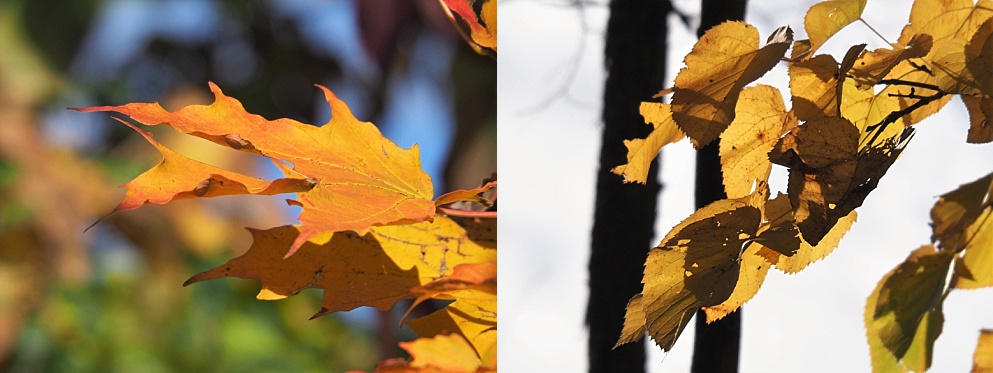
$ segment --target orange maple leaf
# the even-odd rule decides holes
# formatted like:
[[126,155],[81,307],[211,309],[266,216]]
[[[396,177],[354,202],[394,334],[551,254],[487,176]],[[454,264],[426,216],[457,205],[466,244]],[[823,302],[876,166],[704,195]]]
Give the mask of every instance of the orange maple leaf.
[[[75,109],[83,112],[112,111],[127,115],[145,125],[165,124],[185,133],[225,146],[293,164],[292,172],[314,182],[313,188],[298,192],[298,202],[303,208],[299,217],[302,232],[289,249],[289,256],[311,237],[321,233],[351,230],[363,235],[373,226],[430,220],[434,216],[433,187],[430,177],[421,169],[418,147],[403,149],[384,137],[373,124],[357,120],[345,104],[326,88],[320,86],[331,109],[331,119],[325,125],[318,127],[287,119],[269,120],[247,112],[238,100],[224,95],[216,85],[209,83],[216,100],[210,105],[191,105],[170,113],[157,103],[135,103],[118,106],[106,106]],[[197,166],[191,169],[170,169],[167,177],[178,177],[185,173],[197,172]],[[153,191],[136,179],[128,187]],[[149,200],[167,198],[163,196],[150,196]]]

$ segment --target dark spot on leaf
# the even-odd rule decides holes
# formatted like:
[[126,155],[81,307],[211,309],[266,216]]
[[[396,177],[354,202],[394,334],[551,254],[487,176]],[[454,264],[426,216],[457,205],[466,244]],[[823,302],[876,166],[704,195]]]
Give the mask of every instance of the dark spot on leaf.
[[210,186],[213,179],[209,178],[200,182],[193,190],[194,195],[199,196],[197,197],[202,197],[207,194]]

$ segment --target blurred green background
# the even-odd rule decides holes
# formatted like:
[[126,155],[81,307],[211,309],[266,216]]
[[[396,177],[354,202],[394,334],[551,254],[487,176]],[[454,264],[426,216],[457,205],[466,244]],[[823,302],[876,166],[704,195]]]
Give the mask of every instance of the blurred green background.
[[[256,301],[259,284],[251,280],[225,279],[181,287],[183,280],[247,251],[251,239],[244,227],[266,228],[294,223],[297,213],[282,200],[293,196],[223,198],[144,207],[111,215],[84,234],[83,230],[112,209],[124,194],[120,186],[162,159],[152,146],[108,115],[76,113],[65,108],[158,101],[170,111],[189,104],[211,102],[207,81],[213,81],[252,112],[270,119],[288,117],[307,123],[326,123],[329,113],[314,84],[326,85],[348,104],[359,119],[373,122],[403,148],[419,143],[425,168],[433,177],[436,192],[473,187],[496,170],[495,59],[473,54],[434,0],[274,1],[0,0],[0,372],[319,371],[369,370],[381,359],[402,356],[395,341],[414,337],[397,325],[404,304],[387,313],[364,309],[307,320],[320,306],[320,290],[311,290],[280,302]],[[264,159],[228,150],[167,128],[151,127],[157,140],[182,154],[221,167],[266,178],[279,175]]]

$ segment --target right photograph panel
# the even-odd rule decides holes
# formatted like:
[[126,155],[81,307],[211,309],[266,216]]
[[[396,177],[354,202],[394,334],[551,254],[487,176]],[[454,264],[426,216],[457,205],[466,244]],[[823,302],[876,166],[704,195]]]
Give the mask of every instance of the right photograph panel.
[[500,1],[503,52],[498,59],[499,172],[503,181],[500,307],[503,329],[498,343],[503,371],[629,372],[840,371],[981,371],[993,358],[988,341],[993,329],[993,204],[993,75],[993,5],[986,1],[718,1]]

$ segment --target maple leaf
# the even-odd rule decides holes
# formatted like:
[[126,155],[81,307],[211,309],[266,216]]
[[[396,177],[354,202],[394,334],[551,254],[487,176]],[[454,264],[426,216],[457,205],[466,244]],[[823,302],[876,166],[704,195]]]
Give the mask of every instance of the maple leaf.
[[804,18],[804,25],[810,41],[810,54],[816,52],[829,38],[848,25],[860,19],[868,0],[834,0],[821,2],[814,5],[809,8]]
[[[443,7],[461,34],[463,32],[451,14],[453,11],[461,17],[469,27],[471,33],[468,37],[463,33],[463,36],[476,52],[484,55],[485,53],[483,48],[487,48],[495,52],[497,49],[497,1],[493,0],[485,0],[482,5],[481,12],[478,18],[467,0],[442,0]],[[482,19],[483,25],[478,21]]]
[[459,298],[444,308],[426,316],[409,321],[407,324],[420,336],[429,336],[456,333],[464,337],[480,357],[482,364],[486,366],[496,366],[497,358],[497,340],[496,315],[497,303],[495,297],[491,300],[475,300]]
[[915,371],[925,371],[930,365],[933,343],[941,332],[943,322],[942,309],[942,297],[945,287],[945,281],[953,255],[948,251],[936,251],[933,245],[925,245],[911,253],[906,260],[884,276],[868,298],[864,316],[874,371],[896,371],[900,361],[908,368]]
[[484,356],[491,350],[495,349],[496,335],[496,285],[497,267],[495,262],[484,262],[482,263],[466,263],[456,266],[451,274],[426,284],[413,288],[411,292],[418,295],[401,320],[403,324],[412,309],[424,301],[432,298],[455,299],[455,303],[451,304],[444,309],[433,313],[429,317],[437,314],[437,319],[415,320],[411,326],[421,336],[444,334],[457,332],[468,340],[479,356]]
[[[416,145],[410,149],[402,149],[384,137],[372,123],[357,121],[345,104],[324,87],[320,87],[331,109],[331,120],[320,128],[288,119],[269,120],[246,112],[238,100],[224,95],[216,85],[209,83],[216,100],[210,105],[191,105],[170,113],[156,103],[135,103],[118,106],[91,107],[77,110],[85,112],[108,111],[118,112],[146,125],[166,124],[184,133],[203,138],[221,145],[291,163],[294,173],[318,182],[309,191],[298,193],[298,202],[303,208],[299,217],[302,224],[301,233],[289,250],[288,256],[310,238],[322,233],[350,230],[364,235],[371,226],[428,220],[433,217],[435,209],[431,179],[420,167],[419,151]],[[192,170],[174,170],[176,174]]]
[[448,275],[454,267],[464,263],[496,262],[495,240],[495,219],[473,219],[451,218],[439,214],[433,222],[375,227],[362,237],[350,232],[317,235],[308,239],[295,255],[283,260],[285,248],[298,239],[300,228],[291,225],[263,230],[249,229],[255,239],[252,247],[244,254],[220,266],[193,276],[184,285],[222,277],[235,277],[259,280],[263,287],[258,297],[269,300],[285,298],[311,287],[324,289],[323,307],[312,317],[317,317],[333,312],[350,310],[360,306],[369,306],[385,310],[401,299],[417,297],[412,289]]
[[779,62],[792,42],[792,30],[788,27],[778,28],[769,38],[766,45],[760,48],[758,31],[751,25],[736,21],[723,23],[710,29],[700,38],[684,61],[686,66],[679,71],[675,80],[671,107],[676,124],[689,137],[696,148],[700,148],[717,138],[734,119],[737,100],[743,87],[762,76]]
[[683,133],[672,119],[672,111],[668,104],[652,102],[642,102],[640,106],[640,112],[646,123],[652,124],[654,128],[647,138],[639,139],[625,140],[624,145],[628,148],[627,163],[613,168],[611,172],[623,176],[625,183],[629,182],[646,183],[650,165],[663,146],[676,142],[685,137]]
[[270,182],[211,166],[191,159],[174,152],[154,140],[151,134],[126,122],[120,121],[139,133],[163,155],[163,159],[160,163],[123,186],[127,191],[123,199],[112,212],[137,208],[147,203],[163,204],[178,200],[201,197],[214,197],[239,194],[251,194],[268,195],[297,192],[305,192],[314,187],[314,183],[306,179],[288,178],[277,179]]
[[480,360],[464,338],[457,334],[450,335],[439,335],[432,338],[420,338],[410,342],[399,342],[400,346],[412,356],[409,362],[402,359],[393,359],[387,360],[377,365],[373,372],[378,373],[417,372],[428,373],[468,373],[480,371],[495,371],[495,367],[489,367],[482,365]]

